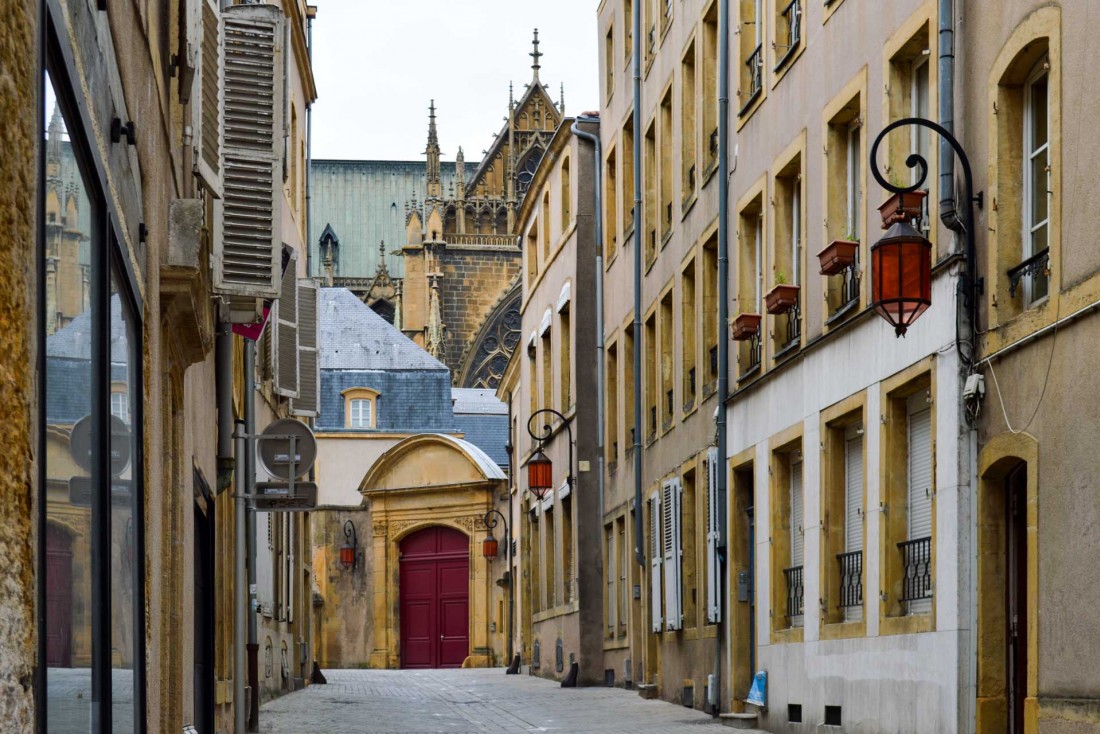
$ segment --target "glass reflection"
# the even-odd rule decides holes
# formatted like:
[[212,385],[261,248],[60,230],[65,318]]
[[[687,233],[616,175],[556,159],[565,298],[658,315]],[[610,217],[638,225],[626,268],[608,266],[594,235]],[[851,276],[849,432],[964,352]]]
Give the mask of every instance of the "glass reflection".
[[91,550],[90,416],[92,411],[91,324],[89,274],[93,219],[85,181],[78,166],[52,82],[47,75],[47,106],[45,206],[46,392],[46,557],[45,561],[47,701],[48,732],[90,732],[92,643]]
[[137,553],[134,544],[134,460],[137,455],[129,410],[134,401],[131,392],[135,383],[134,375],[135,325],[129,309],[121,298],[117,274],[112,269],[110,306],[111,454],[112,471],[110,524],[111,530],[111,606],[112,728],[114,732],[134,732],[134,662],[136,646],[134,636],[134,597]]

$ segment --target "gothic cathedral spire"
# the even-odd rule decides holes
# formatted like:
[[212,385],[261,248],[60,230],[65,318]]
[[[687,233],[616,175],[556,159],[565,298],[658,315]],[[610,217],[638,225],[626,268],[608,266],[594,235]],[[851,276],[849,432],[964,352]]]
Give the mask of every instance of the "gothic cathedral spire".
[[442,192],[440,170],[440,149],[437,135],[434,99],[430,103],[430,114],[428,140],[426,149],[427,161],[427,198],[441,198]]
[[533,81],[538,84],[539,80],[539,73],[540,65],[539,60],[543,54],[539,50],[538,28],[534,28],[533,47],[533,51],[529,54],[533,59],[532,67],[533,73]]

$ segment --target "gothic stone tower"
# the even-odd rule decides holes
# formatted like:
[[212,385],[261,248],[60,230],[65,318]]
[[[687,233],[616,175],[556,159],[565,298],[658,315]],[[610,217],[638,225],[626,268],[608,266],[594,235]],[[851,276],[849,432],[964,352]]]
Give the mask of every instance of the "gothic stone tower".
[[398,301],[398,320],[403,331],[451,368],[456,386],[495,388],[519,337],[520,270],[522,255],[514,229],[516,213],[545,149],[564,114],[564,100],[556,104],[539,77],[538,31],[534,31],[532,77],[518,101],[510,88],[506,121],[470,178],[466,178],[464,152],[457,151],[455,184],[444,193],[440,177],[440,157],[434,101],[430,104],[427,155],[427,177],[423,201],[408,202],[406,216],[405,275]]
[[86,199],[70,145],[64,138],[64,123],[59,109],[55,107],[48,127],[46,166],[46,295],[46,332],[51,334],[64,327],[89,307],[89,274],[85,232],[90,231],[90,227],[81,225],[80,217],[88,217],[87,206],[80,206]]

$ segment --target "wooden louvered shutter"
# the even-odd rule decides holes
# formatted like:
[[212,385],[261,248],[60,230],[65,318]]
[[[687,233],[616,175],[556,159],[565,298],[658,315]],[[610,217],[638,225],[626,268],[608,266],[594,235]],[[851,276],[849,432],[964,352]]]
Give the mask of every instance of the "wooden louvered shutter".
[[790,524],[791,544],[790,563],[791,567],[798,567],[803,565],[804,551],[803,519],[803,487],[802,462],[792,462],[790,470]]
[[313,417],[318,416],[319,372],[318,343],[319,319],[319,288],[317,283],[310,279],[298,279],[298,335],[299,383],[298,396],[290,401],[290,411],[293,415]]
[[189,35],[196,39],[190,51],[195,72],[190,96],[192,113],[193,169],[208,190],[217,198],[221,198],[223,188],[222,173],[223,69],[223,48],[219,4],[217,0],[200,0],[191,4],[189,11]]
[[665,630],[679,630],[682,626],[682,615],[681,562],[682,556],[680,532],[681,524],[681,485],[679,479],[673,479],[663,483],[663,558],[665,593]]
[[295,398],[299,396],[298,308],[296,266],[296,258],[292,257],[288,264],[282,279],[282,293],[275,303],[272,315],[272,348],[273,388],[276,393],[285,397]]
[[279,296],[281,257],[281,203],[283,197],[281,175],[283,85],[282,81],[283,29],[284,20],[282,10],[274,5],[233,5],[225,9],[222,16],[224,55],[223,195],[214,249],[214,290],[220,294],[245,298],[275,298]]
[[662,556],[662,524],[660,495],[655,491],[651,496],[649,501],[650,507],[650,549],[651,587],[650,594],[652,631],[659,632],[662,628],[663,623],[662,612],[662,591],[661,578]]
[[706,537],[706,619],[709,624],[721,621],[720,584],[717,550],[719,527],[717,486],[718,482],[718,454],[717,447],[709,447],[706,458],[705,489]]

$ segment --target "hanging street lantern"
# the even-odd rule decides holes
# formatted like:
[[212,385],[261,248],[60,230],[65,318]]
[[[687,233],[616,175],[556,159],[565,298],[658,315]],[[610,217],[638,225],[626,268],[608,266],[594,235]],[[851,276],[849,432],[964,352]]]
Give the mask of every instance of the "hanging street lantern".
[[[977,298],[982,288],[982,279],[977,277],[974,206],[983,207],[983,193],[974,194],[972,169],[965,151],[957,139],[944,127],[925,118],[909,117],[891,122],[877,135],[871,147],[869,158],[871,172],[876,182],[892,195],[880,209],[887,232],[871,249],[872,307],[893,326],[897,336],[904,336],[907,330],[931,304],[931,243],[911,223],[918,213],[928,169],[928,161],[918,153],[911,153],[904,162],[913,173],[911,186],[901,186],[888,181],[879,168],[878,147],[890,132],[903,127],[924,128],[936,134],[954,153],[961,168],[963,186],[958,215],[947,224],[965,237],[965,250],[961,253],[964,264],[959,291],[961,309],[971,329],[977,328]],[[963,361],[972,364],[972,349],[963,355]]]
[[871,247],[872,289],[872,307],[893,326],[897,337],[904,336],[908,328],[931,304],[931,242],[912,226],[907,219],[891,225],[884,236]]
[[486,537],[483,539],[482,544],[483,557],[490,560],[497,557],[499,549],[497,539],[493,536],[491,528]]
[[540,449],[528,462],[528,488],[540,501],[553,489],[552,468],[552,462]]
[[355,527],[351,520],[348,520],[344,523],[343,530],[346,540],[339,550],[339,559],[341,564],[345,570],[354,569],[357,565],[357,536]]

